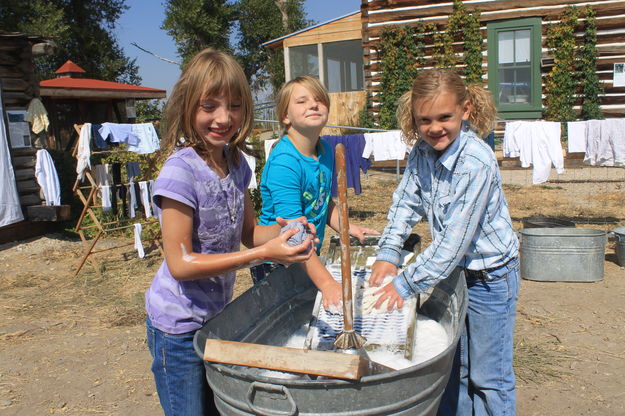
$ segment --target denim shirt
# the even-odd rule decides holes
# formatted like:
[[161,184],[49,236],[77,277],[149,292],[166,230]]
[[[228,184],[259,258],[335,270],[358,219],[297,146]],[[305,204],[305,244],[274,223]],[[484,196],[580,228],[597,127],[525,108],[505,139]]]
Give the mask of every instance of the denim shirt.
[[395,288],[404,299],[424,290],[450,275],[454,268],[459,266],[475,270],[480,270],[500,267],[518,256],[518,240],[512,225],[507,204],[503,192],[501,178],[495,155],[485,142],[477,137],[473,132],[465,128],[440,157],[425,141],[418,141],[411,151],[403,178],[393,195],[393,202],[388,215],[388,223],[379,242],[380,249],[376,258],[398,266],[403,243],[411,232],[414,225],[425,217],[429,223],[432,239],[431,245],[418,255],[415,262],[408,266],[393,281]]

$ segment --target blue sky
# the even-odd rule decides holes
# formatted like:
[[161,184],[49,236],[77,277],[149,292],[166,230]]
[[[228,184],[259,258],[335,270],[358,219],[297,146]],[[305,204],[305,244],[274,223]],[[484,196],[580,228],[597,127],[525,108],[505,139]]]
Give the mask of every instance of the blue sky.
[[[176,53],[176,47],[171,37],[160,28],[164,19],[164,7],[160,1],[148,0],[127,0],[126,4],[130,7],[118,21],[116,33],[120,44],[129,58],[137,58],[136,62],[139,67],[139,74],[142,78],[142,85],[147,87],[164,89],[169,92],[175,83],[180,73],[178,66],[158,59],[134,47],[131,43],[136,43],[140,46],[162,57],[174,60],[180,60]],[[308,19],[321,23],[360,9],[361,0],[306,0],[304,3]]]

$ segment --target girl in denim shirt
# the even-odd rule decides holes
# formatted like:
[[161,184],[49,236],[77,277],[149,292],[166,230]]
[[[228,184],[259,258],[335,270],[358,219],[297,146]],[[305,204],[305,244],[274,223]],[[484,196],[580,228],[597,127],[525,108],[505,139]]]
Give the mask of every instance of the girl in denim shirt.
[[[434,69],[420,72],[410,91],[403,95],[398,110],[398,117],[405,139],[414,143],[403,178],[394,194],[386,228],[380,240],[380,249],[369,280],[372,285],[380,285],[386,275],[395,275],[394,280],[378,291],[377,308],[387,301],[389,310],[402,307],[403,300],[430,287],[449,276],[456,267],[464,268],[468,289],[468,307],[465,325],[457,349],[451,376],[439,408],[441,415],[515,415],[515,380],[512,363],[513,355],[513,336],[519,279],[518,242],[509,214],[496,157],[483,139],[495,126],[496,112],[490,93],[477,85],[466,85],[455,72],[445,69]],[[402,245],[416,223],[424,218],[428,221],[432,237],[432,244],[419,255],[415,262],[397,274]]]

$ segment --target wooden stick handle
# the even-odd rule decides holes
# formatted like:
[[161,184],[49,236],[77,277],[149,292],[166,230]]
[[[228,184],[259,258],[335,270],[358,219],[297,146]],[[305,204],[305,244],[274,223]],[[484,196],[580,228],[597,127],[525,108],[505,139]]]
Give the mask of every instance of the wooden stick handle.
[[348,213],[347,194],[346,159],[345,148],[343,144],[338,144],[335,148],[335,164],[337,171],[339,226],[341,249],[341,265],[344,321],[344,331],[353,331],[353,316],[352,293],[351,275],[350,252],[350,243]]

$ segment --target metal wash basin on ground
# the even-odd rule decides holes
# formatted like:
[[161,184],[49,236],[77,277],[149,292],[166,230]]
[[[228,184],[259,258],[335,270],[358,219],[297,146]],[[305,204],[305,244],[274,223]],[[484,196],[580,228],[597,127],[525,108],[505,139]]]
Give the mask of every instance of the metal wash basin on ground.
[[[466,313],[467,303],[466,281],[458,268],[452,275],[435,286],[430,296],[420,307],[417,314],[429,317],[444,326],[450,338],[450,344],[444,351],[431,359],[411,367],[382,374],[366,376],[356,382],[299,375],[289,378],[268,375],[254,368],[205,362],[208,383],[214,391],[217,407],[222,415],[311,415],[357,416],[362,415],[435,415],[441,396],[450,374],[454,354]],[[253,287],[232,302],[219,314],[208,322],[196,333],[194,344],[197,354],[202,358],[207,338],[271,345],[281,345],[294,333],[310,322],[317,291],[301,267],[294,265],[286,269],[276,269],[267,279]]]
[[561,227],[563,228],[528,228],[520,230],[521,238],[520,262],[522,278],[527,280],[544,281],[591,282],[603,280],[606,237],[606,231],[595,229]]

